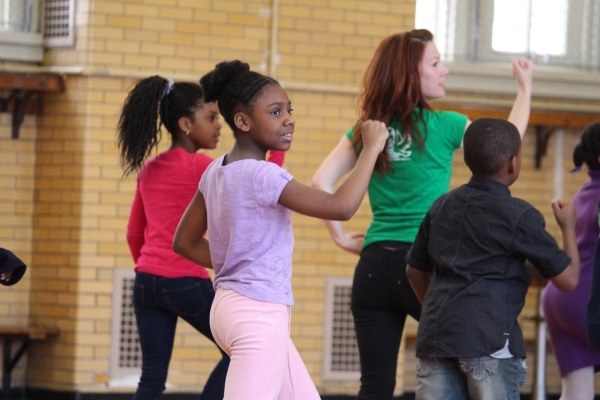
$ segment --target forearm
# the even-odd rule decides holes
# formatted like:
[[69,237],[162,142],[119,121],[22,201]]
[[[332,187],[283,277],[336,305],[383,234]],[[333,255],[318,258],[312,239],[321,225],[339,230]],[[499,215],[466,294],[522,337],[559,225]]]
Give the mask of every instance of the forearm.
[[137,261],[141,254],[141,248],[143,247],[144,241],[144,237],[142,236],[137,236],[131,235],[128,233],[126,237],[127,243],[130,250],[130,253],[132,256],[134,263],[137,263]]
[[336,245],[340,246],[343,241],[345,237],[345,233],[341,221],[323,220],[326,228],[331,236],[332,239]]
[[531,103],[531,86],[527,85],[519,86],[516,98],[508,118],[508,121],[514,124],[518,129],[522,139],[526,131],[528,124],[530,115]]
[[183,257],[197,264],[210,269],[213,269],[208,240],[203,237],[194,243],[190,242],[184,242],[176,237],[173,242],[173,251]]
[[423,303],[431,278],[429,273],[415,269],[409,265],[407,265],[406,270],[408,279],[413,290],[416,296],[422,304]]
[[353,169],[345,181],[344,181],[333,195],[333,204],[343,205],[340,211],[344,216],[339,220],[346,220],[352,217],[362,202],[366,193],[373,170],[373,166],[378,155],[375,149],[363,149]]
[[571,259],[571,263],[567,268],[571,269],[570,275],[575,282],[575,287],[579,281],[580,267],[580,262],[576,236],[575,229],[571,228],[572,229],[563,229],[563,247],[564,251],[568,254]]

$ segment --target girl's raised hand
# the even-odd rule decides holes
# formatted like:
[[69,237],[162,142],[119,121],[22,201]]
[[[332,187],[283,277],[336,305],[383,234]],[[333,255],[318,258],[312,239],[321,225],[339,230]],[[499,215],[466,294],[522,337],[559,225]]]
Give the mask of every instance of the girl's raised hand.
[[377,154],[383,151],[386,141],[389,137],[389,133],[385,124],[385,123],[379,121],[373,120],[366,120],[361,124],[361,128],[363,144],[363,149],[370,149],[377,150]]

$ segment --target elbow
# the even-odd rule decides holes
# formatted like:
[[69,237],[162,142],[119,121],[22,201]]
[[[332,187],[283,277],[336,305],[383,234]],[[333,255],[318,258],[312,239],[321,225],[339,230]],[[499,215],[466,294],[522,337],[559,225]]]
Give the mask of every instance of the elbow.
[[417,272],[416,270],[409,265],[407,263],[406,270],[406,275],[408,280],[411,285],[414,283],[415,279],[415,275]]
[[312,178],[311,183],[312,187],[322,190],[325,190],[324,185],[318,174]]
[[358,206],[348,205],[346,205],[337,210],[335,217],[336,218],[329,218],[329,219],[341,221],[347,221],[351,219],[355,214],[360,204]]
[[577,287],[579,283],[579,271],[577,271],[577,273],[572,276],[569,280],[564,290],[564,292],[569,293],[573,292]]
[[578,280],[574,280],[567,282],[564,284],[559,288],[562,292],[569,293],[573,292],[576,288],[578,284]]
[[574,265],[572,264],[567,267],[567,270],[562,274],[565,274],[563,278],[558,281],[553,279],[554,284],[562,291],[566,293],[573,292],[577,287],[579,283],[580,275],[579,265]]
[[356,211],[356,209],[352,209],[354,210],[346,210],[342,211],[339,217],[339,220],[342,221],[347,221],[351,219],[354,215]]
[[175,237],[172,243],[172,250],[177,254],[181,256],[183,256],[184,250],[184,246],[182,245],[180,240],[178,240]]

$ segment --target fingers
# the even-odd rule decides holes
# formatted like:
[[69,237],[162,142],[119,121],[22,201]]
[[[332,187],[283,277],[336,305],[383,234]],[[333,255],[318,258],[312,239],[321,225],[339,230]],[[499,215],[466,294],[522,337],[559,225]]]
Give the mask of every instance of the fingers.
[[361,129],[363,138],[363,142],[365,147],[369,146],[374,149],[377,149],[380,153],[384,148],[387,140],[389,136],[389,132],[384,122],[373,120],[365,120],[361,125]]
[[553,199],[551,202],[552,207],[562,208],[562,204],[561,200],[557,199]]
[[354,232],[352,233],[348,233],[347,236],[355,240],[362,239],[364,239],[365,235],[365,233],[363,232]]
[[9,281],[11,279],[13,271],[9,271],[0,274],[0,281]]
[[515,69],[528,70],[532,69],[534,64],[533,65],[533,61],[523,58],[519,58],[521,59],[514,59],[512,60],[512,64]]

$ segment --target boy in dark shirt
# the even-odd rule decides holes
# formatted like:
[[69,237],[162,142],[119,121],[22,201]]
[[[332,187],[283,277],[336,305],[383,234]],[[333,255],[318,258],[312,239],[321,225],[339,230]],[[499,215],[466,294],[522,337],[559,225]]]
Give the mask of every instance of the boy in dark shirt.
[[432,206],[421,225],[415,241],[407,257],[407,276],[423,307],[417,335],[416,354],[418,358],[416,399],[438,400],[447,399],[519,399],[519,391],[526,377],[524,340],[517,319],[524,305],[529,279],[524,265],[526,258],[538,269],[541,275],[552,280],[563,291],[573,291],[579,279],[579,260],[575,235],[575,209],[571,204],[555,200],[552,204],[555,217],[562,231],[565,251],[560,250],[556,242],[545,229],[545,222],[541,214],[527,202],[511,197],[508,187],[517,180],[521,166],[521,142],[519,133],[515,126],[505,120],[485,118],[473,122],[466,130],[464,138],[464,158],[473,175],[468,183],[440,197]]

